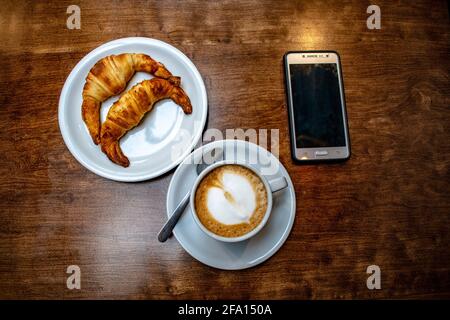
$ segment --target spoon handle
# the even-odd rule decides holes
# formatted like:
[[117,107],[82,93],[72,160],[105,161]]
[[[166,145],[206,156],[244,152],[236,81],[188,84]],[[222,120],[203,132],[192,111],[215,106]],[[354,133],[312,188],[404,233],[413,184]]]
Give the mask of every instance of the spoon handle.
[[170,236],[174,228],[185,209],[189,201],[190,196],[190,192],[188,192],[184,197],[180,203],[178,205],[169,219],[165,224],[160,231],[158,235],[158,240],[161,242],[165,242]]

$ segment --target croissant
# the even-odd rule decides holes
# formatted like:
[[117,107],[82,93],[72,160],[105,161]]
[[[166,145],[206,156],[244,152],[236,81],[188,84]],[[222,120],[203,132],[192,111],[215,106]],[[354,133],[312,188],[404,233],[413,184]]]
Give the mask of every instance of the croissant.
[[183,90],[179,87],[166,80],[158,78],[154,78],[140,82],[123,95],[111,106],[106,119],[101,128],[101,149],[108,157],[113,162],[124,167],[129,167],[129,159],[123,154],[118,141],[130,130],[139,124],[143,118],[145,114],[152,110],[155,103],[160,100],[167,98],[171,99],[182,108],[185,114],[192,114],[192,107],[189,98]]
[[126,87],[129,81],[134,74],[139,71],[146,72],[160,78],[168,79],[173,85],[180,85],[180,78],[172,75],[162,64],[154,60],[150,56],[143,54],[138,54],[126,53],[118,55],[110,55],[98,61],[91,69],[86,79],[82,94],[83,99],[82,108],[82,117],[95,144],[99,144],[100,140],[100,109],[101,103],[112,96],[120,94]]

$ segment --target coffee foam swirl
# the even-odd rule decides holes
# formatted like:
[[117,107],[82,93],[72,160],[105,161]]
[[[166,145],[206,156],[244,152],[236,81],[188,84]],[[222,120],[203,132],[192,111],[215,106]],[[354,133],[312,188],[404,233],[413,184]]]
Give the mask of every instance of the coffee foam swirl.
[[218,235],[226,237],[239,237],[249,232],[259,225],[266,213],[268,205],[268,194],[264,184],[257,174],[245,167],[233,164],[227,164],[214,169],[206,175],[199,184],[194,196],[194,203],[196,214],[202,225],[211,232]]
[[211,215],[218,221],[224,224],[229,225],[244,223],[248,223],[256,207],[256,195],[253,187],[249,180],[244,176],[228,172],[224,172],[219,178],[217,185],[210,188],[207,194],[207,207]]

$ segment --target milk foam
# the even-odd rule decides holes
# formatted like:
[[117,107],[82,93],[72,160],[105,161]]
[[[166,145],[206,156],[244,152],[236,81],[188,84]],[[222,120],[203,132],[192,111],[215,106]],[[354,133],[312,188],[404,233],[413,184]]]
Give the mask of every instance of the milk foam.
[[224,172],[221,176],[220,187],[212,187],[208,190],[207,197],[207,207],[211,215],[218,221],[224,224],[229,225],[244,223],[249,221],[255,210],[256,206],[256,194],[249,180],[245,177],[239,174]]

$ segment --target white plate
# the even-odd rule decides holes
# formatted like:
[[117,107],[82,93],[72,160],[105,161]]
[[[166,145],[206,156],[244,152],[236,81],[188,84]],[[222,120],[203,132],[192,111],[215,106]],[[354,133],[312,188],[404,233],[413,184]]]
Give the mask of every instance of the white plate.
[[[191,152],[201,136],[207,117],[207,96],[205,86],[200,74],[192,62],[181,51],[162,41],[146,38],[135,37],[115,40],[98,47],[87,55],[77,64],[68,77],[61,92],[58,115],[60,129],[64,140],[72,155],[86,168],[99,175],[113,180],[130,182],[147,180],[158,176],[168,171],[176,166]],[[185,115],[180,108],[171,100],[167,99],[158,103],[155,108],[146,116],[141,124],[129,132],[121,139],[120,144],[124,153],[130,159],[130,165],[127,169],[117,165],[110,161],[92,141],[86,126],[82,120],[81,114],[82,92],[86,77],[92,67],[97,61],[106,56],[121,53],[144,53],[149,55],[154,59],[163,63],[172,74],[181,77],[181,86],[189,96],[193,107],[193,114]],[[100,120],[104,121],[108,111],[113,102],[117,100],[118,95],[107,100],[102,105]],[[139,72],[130,81],[127,90],[140,81],[152,78],[149,74]]]
[[[167,215],[170,216],[177,205],[183,197],[191,188],[197,176],[192,159],[196,159],[207,151],[217,147],[223,147],[225,151],[227,160],[235,159],[249,163],[261,172],[270,167],[274,169],[271,173],[266,175],[268,179],[284,176],[287,180],[289,187],[273,194],[273,210],[265,227],[257,234],[248,240],[237,243],[225,243],[214,239],[205,234],[194,221],[190,207],[188,206],[174,229],[174,235],[183,248],[193,257],[203,263],[212,267],[227,270],[238,270],[255,266],[265,261],[278,251],[288,237],[294,222],[296,203],[294,187],[287,171],[275,156],[263,148],[248,142],[237,140],[224,140],[213,142],[197,149],[180,164],[173,176],[168,190],[167,201]],[[252,159],[258,159],[255,163]]]

